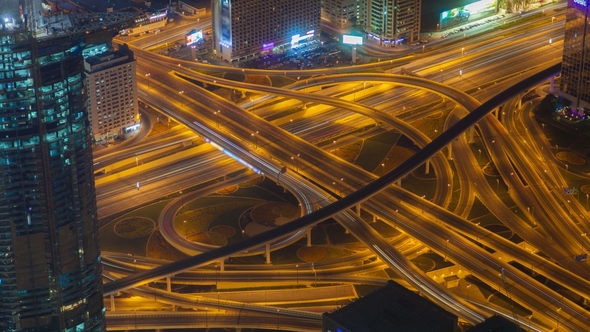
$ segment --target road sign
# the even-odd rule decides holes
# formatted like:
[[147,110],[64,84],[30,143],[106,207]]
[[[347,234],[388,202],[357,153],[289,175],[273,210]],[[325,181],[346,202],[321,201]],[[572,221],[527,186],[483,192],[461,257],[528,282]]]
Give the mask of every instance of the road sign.
[[583,253],[583,254],[576,256],[575,257],[575,261],[578,263],[586,261],[588,257],[588,254],[587,253]]

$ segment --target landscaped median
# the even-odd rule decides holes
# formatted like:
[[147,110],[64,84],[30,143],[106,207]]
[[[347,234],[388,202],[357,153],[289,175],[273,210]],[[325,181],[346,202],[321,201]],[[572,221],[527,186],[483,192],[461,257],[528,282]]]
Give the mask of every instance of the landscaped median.
[[[111,182],[135,175],[146,170],[159,167],[170,163],[179,160],[214,150],[215,148],[209,144],[203,144],[184,150],[165,157],[148,162],[140,164],[113,174],[108,173],[102,176],[95,177],[95,186],[99,186]],[[133,157],[121,162],[132,166],[135,162],[135,157]],[[149,156],[140,155],[136,158],[140,160]]]

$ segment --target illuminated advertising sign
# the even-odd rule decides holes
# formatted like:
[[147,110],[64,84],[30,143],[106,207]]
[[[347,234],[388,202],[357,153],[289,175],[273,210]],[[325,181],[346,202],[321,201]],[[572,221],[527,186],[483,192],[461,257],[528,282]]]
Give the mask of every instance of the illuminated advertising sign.
[[230,13],[230,5],[229,0],[221,0],[221,41],[226,44],[230,45],[231,43],[230,20],[231,22]]
[[269,42],[271,43],[264,43],[263,46],[263,50],[270,50],[275,47],[273,46],[275,45],[274,42]]
[[[497,13],[497,0],[481,0],[479,1],[475,1],[466,5],[451,9],[451,10],[441,12],[440,15],[441,29],[469,21],[474,21]],[[582,2],[586,0],[578,0]]]
[[194,44],[202,40],[203,38],[203,32],[202,30],[196,31],[198,30],[194,29],[189,32],[189,33],[185,35],[185,41],[187,46]]
[[587,6],[587,4],[586,0],[573,0],[574,3],[584,6]]
[[363,38],[359,36],[345,35],[343,35],[343,39],[342,39],[344,44],[355,45],[362,45],[363,43]]

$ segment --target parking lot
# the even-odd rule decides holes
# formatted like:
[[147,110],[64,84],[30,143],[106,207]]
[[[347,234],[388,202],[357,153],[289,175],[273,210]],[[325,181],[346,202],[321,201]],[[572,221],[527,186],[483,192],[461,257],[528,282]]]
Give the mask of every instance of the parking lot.
[[317,39],[308,43],[294,47],[282,53],[271,53],[261,54],[254,58],[236,63],[237,67],[273,70],[301,70],[322,67],[329,67],[341,64],[351,64],[351,53],[335,41],[325,42],[321,42]]

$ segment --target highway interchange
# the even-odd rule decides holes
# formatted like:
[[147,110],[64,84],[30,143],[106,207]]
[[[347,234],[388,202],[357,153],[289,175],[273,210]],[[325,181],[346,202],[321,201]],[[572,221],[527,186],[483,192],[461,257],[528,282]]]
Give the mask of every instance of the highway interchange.
[[[476,323],[496,312],[512,317],[512,313],[489,305],[467,301],[448,291],[427,276],[350,210],[360,204],[363,209],[390,223],[429,248],[444,255],[490,285],[498,285],[501,291],[533,311],[535,319],[518,318],[518,322],[538,331],[554,328],[582,331],[589,329],[590,323],[584,309],[508,264],[506,258],[510,257],[526,266],[533,263],[535,270],[586,298],[590,297],[587,265],[574,264],[573,259],[587,239],[581,235],[587,227],[587,211],[575,199],[572,204],[560,193],[565,181],[547,143],[538,140],[542,135],[528,115],[531,105],[521,105],[514,99],[557,73],[563,22],[559,20],[520,35],[475,37],[466,43],[460,42],[427,55],[401,61],[405,68],[424,78],[439,79],[443,84],[408,76],[360,73],[365,67],[380,67],[380,63],[338,69],[305,71],[306,75],[327,75],[301,81],[290,90],[231,82],[189,70],[199,64],[157,57],[136,49],[141,99],[241,158],[258,171],[276,178],[283,165],[292,165],[291,156],[299,156],[299,168],[280,175],[280,183],[294,192],[308,213],[298,220],[237,244],[209,251],[185,260],[149,269],[104,285],[106,295],[178,274],[230,256],[254,250],[269,242],[333,216],[387,265],[400,273],[411,286],[421,290],[424,295],[471,323]],[[306,103],[329,105],[333,110],[323,111],[313,120],[331,123],[338,117],[364,117],[363,123],[374,121],[378,130],[395,129],[412,138],[423,149],[399,167],[379,178],[338,159],[286,130],[298,127],[287,121],[281,130],[262,118],[187,82],[172,72],[213,84],[300,100]],[[477,196],[486,198],[484,203],[497,218],[522,237],[533,248],[540,248],[551,260],[544,259],[464,219],[466,209],[455,214],[447,210],[453,186],[449,155],[453,158],[460,183],[463,210]],[[412,90],[402,87],[419,85],[458,103],[449,119],[446,130],[432,140],[397,118],[409,100],[418,108],[420,102],[442,97],[429,93],[412,98]],[[494,188],[487,183],[468,145],[470,130],[475,122],[486,149],[521,209],[534,208],[534,218],[540,230],[536,233],[497,198]],[[428,160],[437,178],[436,195],[427,199],[392,185]],[[334,86],[337,82],[349,82],[353,80],[361,83],[363,92],[339,93],[339,98],[300,91],[318,85]],[[382,98],[370,106],[372,93],[365,87],[368,81],[375,91],[382,84],[394,84],[398,93],[394,98]],[[199,163],[199,170],[214,169],[223,158],[219,152],[213,152],[209,166]],[[257,70],[224,67],[223,71],[250,74],[263,74]],[[503,104],[502,123],[487,114]],[[302,72],[279,71],[271,74],[293,77],[301,76]],[[124,192],[129,183],[119,182],[111,192]],[[226,163],[224,170],[229,173],[240,167],[238,163]],[[496,251],[493,255],[475,243],[480,242]],[[251,132],[258,132],[256,147],[252,146]],[[525,83],[517,83],[532,73],[537,73]],[[452,152],[438,152],[452,143]],[[387,70],[394,71],[395,61],[390,61]],[[572,208],[561,208],[560,201],[569,203]],[[177,91],[185,91],[179,105]],[[518,126],[518,121],[524,121],[527,131]],[[531,61],[536,55],[547,61]],[[461,92],[472,90],[472,97]],[[306,179],[312,179],[318,186],[310,184]],[[480,108],[478,100],[487,100]],[[501,271],[508,281],[504,285]],[[160,194],[171,189],[162,187]],[[489,82],[496,83],[481,90]]]

